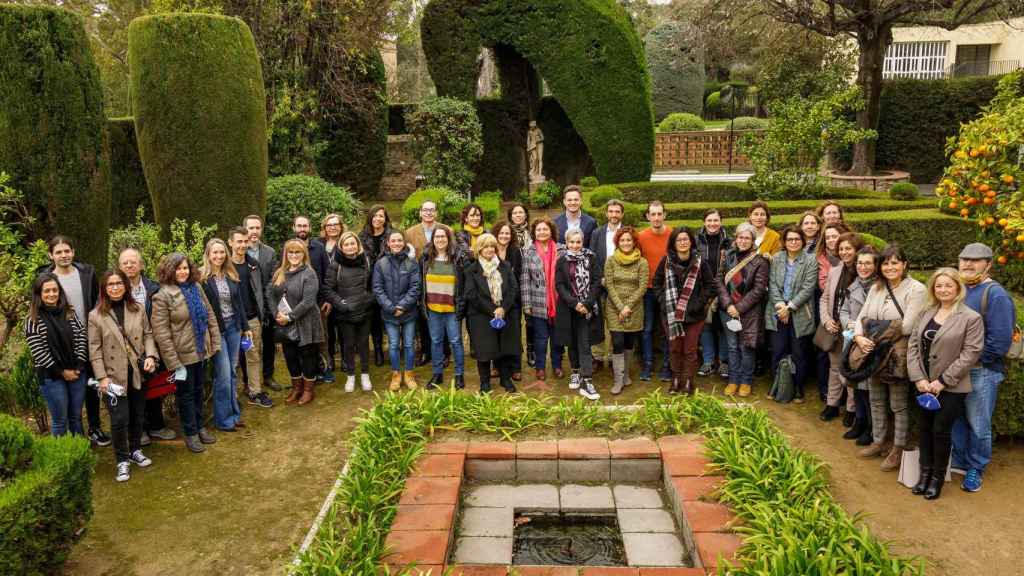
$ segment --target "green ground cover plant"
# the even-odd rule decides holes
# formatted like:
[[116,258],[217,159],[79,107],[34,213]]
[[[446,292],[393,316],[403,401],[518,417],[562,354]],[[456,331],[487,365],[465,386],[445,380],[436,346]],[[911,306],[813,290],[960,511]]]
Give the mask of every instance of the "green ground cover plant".
[[[427,201],[433,201],[437,206],[437,220],[450,225],[458,230],[461,219],[461,211],[470,201],[467,197],[449,188],[441,187],[427,187],[416,191],[405,200],[402,205],[401,228],[407,228],[419,223],[419,211],[422,204]],[[489,228],[500,216],[501,206],[501,193],[495,191],[484,193],[471,200],[482,208],[485,228]]]
[[793,448],[768,416],[754,409],[729,409],[713,396],[667,397],[655,392],[641,399],[634,410],[608,410],[578,398],[556,401],[548,396],[502,395],[470,395],[451,390],[439,393],[386,394],[372,409],[364,411],[352,436],[348,469],[336,498],[310,549],[303,554],[292,573],[304,575],[335,574],[343,566],[349,574],[376,574],[385,551],[384,544],[405,480],[429,440],[438,433],[450,432],[507,439],[538,434],[562,436],[595,432],[613,437],[640,434],[654,437],[698,431],[707,437],[711,460],[726,478],[718,496],[734,508],[744,524],[738,529],[747,539],[739,554],[741,565],[720,567],[718,574],[769,575],[831,575],[844,573],[896,575],[923,574],[923,561],[892,556],[886,544],[869,534],[860,517],[847,514],[831,497],[825,465],[808,453]]

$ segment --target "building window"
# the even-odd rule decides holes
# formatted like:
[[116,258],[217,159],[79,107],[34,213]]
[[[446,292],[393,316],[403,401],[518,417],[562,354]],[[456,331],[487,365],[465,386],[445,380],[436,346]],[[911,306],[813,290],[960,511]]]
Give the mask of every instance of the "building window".
[[986,44],[984,45],[958,45],[956,49],[956,61],[953,73],[954,76],[986,76],[990,74],[990,65],[991,45]]
[[947,42],[907,42],[893,43],[888,47],[883,64],[883,78],[899,78],[901,77],[925,79],[942,78],[945,74],[945,69]]

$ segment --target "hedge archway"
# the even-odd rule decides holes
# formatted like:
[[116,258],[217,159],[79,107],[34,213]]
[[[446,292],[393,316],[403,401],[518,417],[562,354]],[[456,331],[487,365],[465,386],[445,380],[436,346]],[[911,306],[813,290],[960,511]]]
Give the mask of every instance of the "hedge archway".
[[653,164],[654,135],[650,79],[646,69],[643,48],[626,12],[613,0],[433,0],[425,12],[422,24],[423,45],[430,70],[439,94],[468,99],[474,97],[477,73],[476,62],[479,46],[505,45],[512,48],[533,65],[560,104],[592,155],[598,178],[603,182],[621,182],[649,179]]
[[82,19],[77,15],[60,8],[22,6],[5,4],[0,6],[0,107],[0,168],[12,176],[10,186],[20,190],[39,213],[43,234],[62,233],[75,238],[78,258],[98,266],[105,265],[110,214],[109,164],[106,124],[100,75],[92,56]]
[[244,22],[236,18],[204,14],[173,13],[137,18],[129,26],[129,53],[133,109],[139,150],[153,202],[155,220],[166,230],[175,217],[219,226],[221,232],[240,224],[245,214],[263,214],[266,206],[266,183],[268,160],[264,87],[259,59],[252,34]]

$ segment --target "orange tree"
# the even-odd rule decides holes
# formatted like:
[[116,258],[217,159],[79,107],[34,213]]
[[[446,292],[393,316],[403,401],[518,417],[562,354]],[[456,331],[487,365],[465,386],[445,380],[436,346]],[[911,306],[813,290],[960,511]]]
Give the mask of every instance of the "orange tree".
[[980,239],[992,247],[995,254],[994,270],[1006,284],[1017,289],[1024,288],[1024,195],[1020,183],[1024,175],[1024,95],[1021,88],[1023,74],[1019,71],[1008,75],[1000,81],[996,96],[978,119],[961,126],[959,135],[948,139],[946,151],[951,160],[935,193],[941,197],[941,207],[945,210],[959,213],[962,218],[977,221]]

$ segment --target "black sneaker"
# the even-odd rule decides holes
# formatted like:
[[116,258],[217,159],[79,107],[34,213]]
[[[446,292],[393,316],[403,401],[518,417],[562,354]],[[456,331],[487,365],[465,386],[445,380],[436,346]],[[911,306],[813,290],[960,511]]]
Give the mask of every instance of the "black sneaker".
[[582,378],[579,388],[579,394],[590,400],[599,400],[600,396],[593,384],[592,378]]
[[250,394],[248,397],[248,404],[264,408],[271,408],[273,404],[272,400],[263,392],[255,394]]
[[434,374],[428,382],[426,383],[425,388],[432,391],[438,389],[441,384],[443,384],[443,374]]
[[461,390],[465,388],[465,383],[463,375],[455,375],[454,379],[455,383],[455,389]]
[[98,446],[103,447],[108,446],[112,443],[110,437],[100,429],[90,429],[88,435],[91,442]]
[[713,370],[713,365],[706,363],[701,365],[697,372],[698,376],[705,377],[709,376]]

